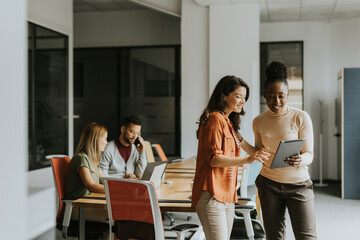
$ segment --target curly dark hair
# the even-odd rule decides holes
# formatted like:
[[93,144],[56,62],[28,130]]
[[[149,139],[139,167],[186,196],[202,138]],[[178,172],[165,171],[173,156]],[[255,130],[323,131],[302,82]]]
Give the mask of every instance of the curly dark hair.
[[[250,91],[249,93],[249,88],[245,81],[240,78],[228,75],[220,79],[215,88],[211,96],[207,106],[202,113],[198,122],[199,126],[196,133],[198,137],[198,132],[200,127],[206,122],[208,118],[210,113],[215,112],[219,112],[223,114],[226,108],[226,103],[222,99],[222,94],[228,96],[231,92],[235,91],[239,87],[245,87],[246,91],[245,101],[247,101],[249,97]],[[240,115],[245,115],[245,111],[243,110],[239,113],[233,112],[228,116],[233,125],[235,131],[240,130]]]
[[128,128],[131,123],[136,125],[140,125],[141,127],[141,120],[136,116],[125,116],[120,125],[121,127],[124,126],[127,128]]
[[264,85],[266,91],[269,85],[275,82],[280,82],[284,83],[287,87],[288,89],[288,83],[287,79],[288,75],[288,67],[284,64],[278,61],[273,61],[266,67],[265,72],[265,79],[266,77],[265,86]]

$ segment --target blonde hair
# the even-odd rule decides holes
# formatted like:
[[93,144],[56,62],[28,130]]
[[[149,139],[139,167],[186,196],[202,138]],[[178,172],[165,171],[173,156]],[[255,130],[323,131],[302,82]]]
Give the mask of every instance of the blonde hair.
[[102,125],[95,122],[93,122],[84,127],[84,128],[81,134],[78,144],[76,148],[75,154],[80,153],[84,153],[88,156],[92,170],[94,171],[97,166],[98,168],[101,155],[101,153],[99,150],[99,140],[102,135],[107,132],[107,129]]

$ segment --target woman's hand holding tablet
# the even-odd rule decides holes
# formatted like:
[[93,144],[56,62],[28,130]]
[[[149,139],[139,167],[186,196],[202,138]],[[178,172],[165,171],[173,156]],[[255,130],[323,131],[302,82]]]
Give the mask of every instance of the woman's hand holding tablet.
[[279,145],[276,152],[272,163],[270,167],[271,168],[276,168],[294,166],[298,166],[300,165],[302,161],[300,153],[303,145],[305,141],[305,139],[296,139],[294,140],[288,140],[280,141]]

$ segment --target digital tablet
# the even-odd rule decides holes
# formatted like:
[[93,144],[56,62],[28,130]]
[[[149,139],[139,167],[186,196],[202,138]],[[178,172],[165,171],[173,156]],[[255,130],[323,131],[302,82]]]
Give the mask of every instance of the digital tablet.
[[270,167],[271,168],[275,168],[288,167],[291,166],[287,164],[284,160],[289,157],[295,155],[300,154],[303,145],[305,141],[305,139],[296,139],[294,140],[290,140],[280,141],[272,163]]

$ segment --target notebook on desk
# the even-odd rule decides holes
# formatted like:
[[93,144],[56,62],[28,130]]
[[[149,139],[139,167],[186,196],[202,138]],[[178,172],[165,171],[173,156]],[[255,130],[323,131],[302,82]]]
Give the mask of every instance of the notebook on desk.
[[160,185],[162,177],[163,174],[167,165],[167,162],[158,161],[156,162],[152,162],[147,164],[146,168],[142,176],[141,180],[151,181],[154,183],[155,187],[158,187]]

